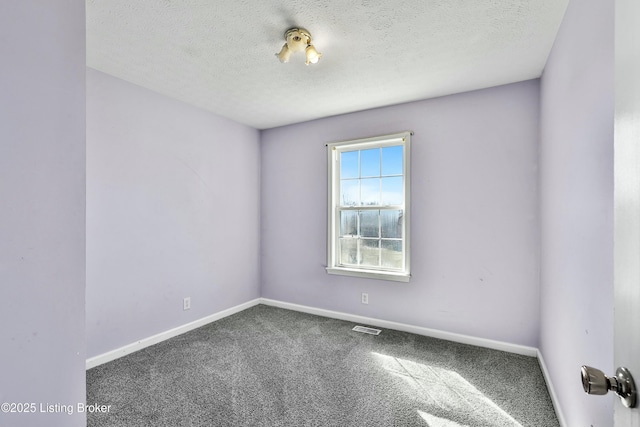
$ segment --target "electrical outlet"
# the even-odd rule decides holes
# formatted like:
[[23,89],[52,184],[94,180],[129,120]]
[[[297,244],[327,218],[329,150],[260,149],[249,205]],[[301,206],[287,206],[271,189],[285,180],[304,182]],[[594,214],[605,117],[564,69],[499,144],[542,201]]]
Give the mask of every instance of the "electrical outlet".
[[362,304],[368,304],[369,302],[368,297],[368,293],[363,293],[362,292],[361,299]]
[[191,308],[191,304],[190,297],[185,297],[183,300],[183,310],[188,310]]

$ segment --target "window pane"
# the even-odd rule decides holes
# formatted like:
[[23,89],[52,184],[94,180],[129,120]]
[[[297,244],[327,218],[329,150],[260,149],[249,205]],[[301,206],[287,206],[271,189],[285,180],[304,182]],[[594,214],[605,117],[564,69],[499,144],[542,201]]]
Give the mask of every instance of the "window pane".
[[401,146],[382,147],[382,176],[395,175],[403,175],[403,147]]
[[377,238],[380,236],[379,231],[379,211],[360,211],[360,236],[365,237],[373,237]]
[[339,253],[340,257],[339,263],[343,265],[355,265],[358,263],[357,256],[357,245],[358,239],[354,238],[340,238],[339,241],[340,249]]
[[390,177],[388,178],[382,178],[382,188],[381,192],[382,198],[382,205],[400,205],[404,203],[403,196],[403,177]]
[[347,152],[341,152],[340,164],[341,168],[340,172],[340,176],[342,179],[349,178],[358,178],[358,151],[351,151]]
[[360,264],[364,266],[373,266],[378,267],[380,264],[379,259],[380,255],[379,244],[379,240],[371,239],[362,239],[357,241],[361,242],[360,243],[360,252],[361,260]]
[[349,236],[357,236],[357,211],[340,211],[340,237]]
[[360,204],[360,197],[359,184],[360,180],[354,179],[356,180],[341,180],[341,187],[340,202],[341,206],[354,206]]
[[382,247],[381,252],[381,265],[385,267],[401,269],[403,266],[402,245],[402,241],[396,240],[381,240]]
[[376,148],[374,149],[364,150],[360,151],[361,174],[360,177],[380,177],[380,148]]
[[382,238],[402,238],[403,216],[403,211],[399,210],[393,210],[389,211],[381,211],[381,230]]
[[380,205],[380,178],[373,178],[371,179],[364,179],[360,180],[361,184],[361,205],[365,206],[370,205]]

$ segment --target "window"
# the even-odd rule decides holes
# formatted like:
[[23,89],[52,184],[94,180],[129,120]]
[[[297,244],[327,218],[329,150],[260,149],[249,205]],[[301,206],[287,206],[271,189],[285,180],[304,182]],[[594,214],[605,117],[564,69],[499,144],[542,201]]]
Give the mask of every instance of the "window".
[[408,281],[410,276],[409,261],[409,198],[410,190],[409,174],[410,132],[328,144],[328,256],[327,273],[401,281]]

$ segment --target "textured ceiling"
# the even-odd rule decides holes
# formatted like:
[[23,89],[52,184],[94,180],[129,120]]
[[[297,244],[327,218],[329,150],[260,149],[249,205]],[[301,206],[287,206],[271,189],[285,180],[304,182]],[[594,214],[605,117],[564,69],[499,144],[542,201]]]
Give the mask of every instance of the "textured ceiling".
[[[269,128],[339,114],[527,80],[540,77],[569,0],[298,0],[87,0],[87,66],[259,129]],[[306,66],[301,53],[292,56],[289,63],[281,64],[275,56],[284,43],[283,32],[294,26],[304,27],[312,33],[314,45],[323,55],[318,64]]]

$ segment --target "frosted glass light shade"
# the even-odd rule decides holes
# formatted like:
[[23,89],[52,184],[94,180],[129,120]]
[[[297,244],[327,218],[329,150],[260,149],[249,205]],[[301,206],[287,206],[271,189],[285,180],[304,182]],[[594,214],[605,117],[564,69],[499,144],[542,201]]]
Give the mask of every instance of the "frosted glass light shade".
[[309,65],[309,63],[313,63],[313,64],[317,63],[322,55],[321,53],[317,52],[317,51],[313,45],[309,45],[306,49],[306,64]]
[[281,53],[276,54],[281,63],[287,63],[289,60],[291,55],[291,51],[286,43],[285,43],[282,48],[280,52]]

